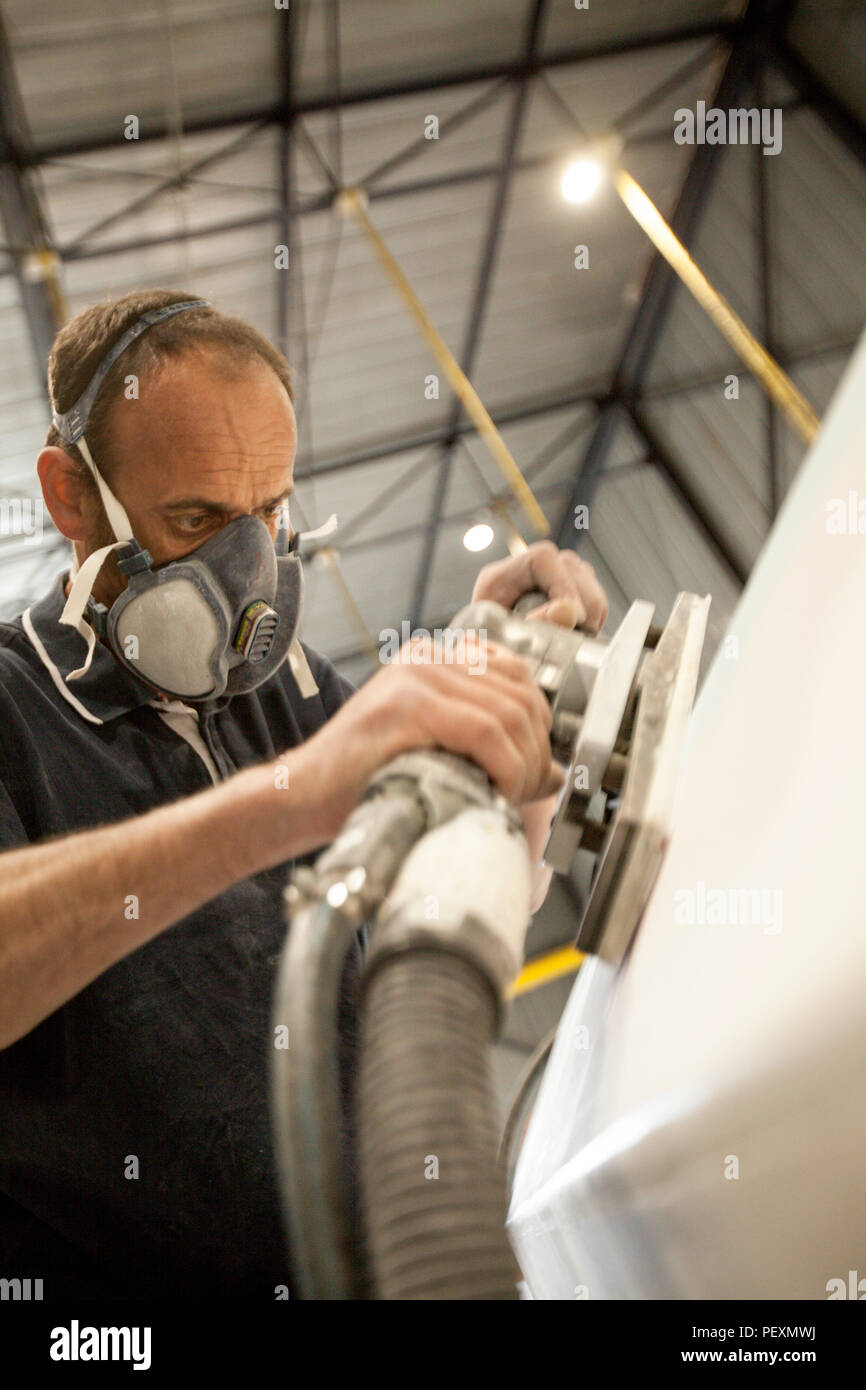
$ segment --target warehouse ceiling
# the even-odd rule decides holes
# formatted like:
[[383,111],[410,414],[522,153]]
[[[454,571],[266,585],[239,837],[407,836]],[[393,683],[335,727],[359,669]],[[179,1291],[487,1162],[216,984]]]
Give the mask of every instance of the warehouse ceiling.
[[[7,499],[0,543],[0,616],[19,612],[67,564],[68,546],[46,519],[42,534],[14,523],[14,499],[39,499],[34,463],[47,427],[39,296],[29,256],[36,248],[56,251],[68,312],[136,288],[179,288],[251,321],[283,349],[294,367],[300,431],[293,524],[313,528],[337,512],[337,566],[309,558],[303,637],[357,683],[372,671],[380,634],[404,622],[442,626],[469,597],[480,563],[506,554],[507,524],[481,558],[463,549],[466,524],[508,495],[507,486],[357,224],[332,210],[335,191],[353,185],[367,190],[370,216],[448,347],[466,370],[543,508],[552,535],[593,562],[611,598],[611,623],[635,597],[655,600],[663,619],[680,588],[713,594],[708,654],[715,648],[805,449],[686,291],[675,282],[611,188],[577,207],[559,194],[560,169],[589,139],[617,131],[625,141],[622,161],[672,223],[712,282],[773,352],[820,415],[826,407],[865,321],[864,8],[853,3],[669,0],[651,7],[634,0],[474,0],[470,6],[387,0],[294,0],[289,10],[263,0],[141,0],[136,3],[7,0],[5,61],[14,75],[24,117],[4,98],[2,210],[6,229],[0,264],[0,498]],[[676,144],[674,111],[716,101],[783,111],[783,148],[770,158],[754,145]],[[9,210],[20,191],[38,202],[44,244],[28,243]],[[517,502],[505,512],[527,541],[535,536]],[[574,531],[574,507],[589,504],[589,529]],[[588,247],[588,268],[575,268],[575,246]],[[277,269],[276,247],[289,247],[289,269]],[[431,373],[440,376],[438,399],[424,389]],[[738,398],[724,390],[730,374],[739,376]],[[424,138],[435,115],[439,139]]]

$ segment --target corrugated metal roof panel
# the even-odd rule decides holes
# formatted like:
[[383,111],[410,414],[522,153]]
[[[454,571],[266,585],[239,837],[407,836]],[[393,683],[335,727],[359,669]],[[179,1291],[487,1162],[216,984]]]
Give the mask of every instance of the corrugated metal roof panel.
[[[379,632],[391,626],[399,627],[400,618],[405,614],[405,595],[411,593],[418,561],[418,548],[416,539],[394,537],[387,547],[369,546],[342,554],[336,545],[340,568],[355,605],[368,631],[378,646]],[[362,643],[356,619],[347,607],[339,585],[323,559],[305,561],[305,598],[301,636],[315,648],[329,655],[360,648]]]
[[739,399],[726,399],[722,385],[646,405],[647,415],[660,439],[687,478],[746,569],[752,566],[767,534],[769,486],[765,449],[764,396],[753,382],[743,376],[739,384]]
[[[592,407],[582,407],[503,427],[501,432],[503,439],[534,492],[560,481],[567,481],[573,475],[581,446],[592,415]],[[505,478],[479,437],[473,434],[463,438],[452,468],[444,511],[446,518],[471,508],[483,506],[490,496],[512,495]],[[527,540],[535,539],[532,528],[519,503],[513,499],[508,510],[517,528]]]
[[[533,391],[593,389],[607,384],[635,306],[624,289],[634,276],[636,262],[647,256],[645,239],[609,186],[589,203],[577,206],[566,203],[550,170],[524,171],[514,176],[493,286],[485,318],[474,384],[484,399],[496,405]],[[650,193],[664,203],[673,197],[677,168],[682,169],[682,155],[646,146],[635,153],[633,168]],[[575,247],[588,247],[588,268],[575,268]]]
[[[475,69],[480,59],[486,64],[515,60],[523,53],[527,8],[522,3],[502,4],[500,0],[473,0],[472,6],[434,5],[407,5],[404,0],[354,0],[341,8],[341,34],[340,53],[342,85],[361,87],[413,80],[449,72]],[[308,66],[311,54],[308,42],[300,91],[316,89],[316,71]],[[322,74],[317,85],[333,90],[325,55],[321,57]]]
[[[690,250],[694,259],[712,285],[755,332],[759,327],[760,302],[755,204],[755,147],[733,145],[719,150],[710,200],[702,209],[698,232]],[[688,290],[676,280],[670,314],[647,376],[648,386],[664,385],[696,374],[717,371],[721,377],[725,366],[731,362],[732,350]]]
[[[826,412],[843,376],[851,354],[844,352],[834,352],[816,360],[794,367],[791,372],[792,379],[822,417]],[[782,420],[778,431],[779,443],[779,466],[781,485],[786,492],[806,457],[807,448],[800,437],[786,421]]]
[[[384,274],[365,238],[354,224],[339,225],[330,213],[302,219],[300,243],[306,285],[318,285],[329,261],[333,263],[331,293],[318,321],[315,359],[307,385],[315,425],[314,460],[388,433],[429,429],[446,418],[450,393],[441,370],[404,305]],[[480,244],[489,209],[490,190],[472,185],[375,205],[374,222],[451,351],[460,355],[477,268]],[[296,317],[289,356],[301,366],[300,325]],[[439,399],[426,399],[426,378],[439,376]]]
[[[340,523],[332,541],[338,549],[344,545],[380,540],[387,547],[401,531],[427,520],[432,499],[434,480],[435,451],[427,449],[393,455],[383,460],[304,480],[297,486],[297,496],[310,529],[323,524],[333,512]],[[292,520],[298,530],[299,523]]]
[[712,594],[702,670],[704,672],[728,624],[740,591],[703,540],[676,495],[657,468],[647,467],[620,480],[615,473],[602,477],[591,513],[590,534],[629,601],[640,598],[656,603],[656,622],[666,622],[676,595],[680,590]]
[[591,47],[629,37],[665,34],[682,27],[708,22],[735,20],[743,9],[743,0],[665,0],[664,5],[648,6],[641,0],[617,0],[613,3],[591,4],[578,8],[572,0],[552,0],[545,29],[544,48],[546,52],[554,52],[572,45]]
[[273,5],[248,4],[240,0],[171,0],[170,8],[156,0],[118,7],[112,0],[77,0],[73,7],[60,0],[46,0],[36,9],[25,0],[9,0],[5,6],[31,133],[37,147],[48,143],[61,131],[64,141],[78,137],[120,137],[126,115],[137,115],[142,127],[172,119],[173,97],[172,66],[176,72],[180,104],[186,117],[238,112],[278,98],[277,13]]
[[[640,133],[668,133],[672,144],[674,110],[712,92],[723,56],[724,45],[709,38],[696,41],[673,43],[593,61],[559,66],[548,71],[547,81],[567,104],[584,132],[591,137],[605,134],[641,102],[686,67],[690,69],[677,84],[644,113],[628,121],[623,130],[626,139]],[[551,125],[555,119],[560,137],[579,138],[579,130],[572,130],[555,107],[550,107]],[[528,132],[526,152],[536,154],[546,149],[537,132]],[[691,67],[703,58],[707,60],[695,69]]]
[[866,9],[856,0],[839,0],[834,4],[828,4],[826,0],[799,0],[786,33],[792,45],[806,57],[811,65],[846,105],[866,123]]
[[[226,221],[278,212],[277,176],[279,151],[277,130],[238,126],[214,132],[184,136],[179,149],[172,141],[131,142],[121,147],[49,161],[41,168],[40,181],[57,242],[63,251],[80,241],[90,229],[110,219],[110,224],[82,244],[92,252],[137,239],[200,232]],[[200,172],[191,174],[184,187],[157,192],[166,181],[204,160],[211,161]],[[317,193],[323,184],[321,174],[308,191]]]
[[859,331],[866,317],[866,278],[863,273],[863,248],[866,243],[866,172],[810,112],[801,109],[785,117],[783,154],[766,162],[772,165],[770,184],[776,296],[776,339],[787,352],[801,345]]
[[[304,125],[338,173],[336,166],[338,152],[342,160],[343,183],[367,182],[367,176],[417,142],[421,142],[416,151],[377,178],[370,187],[391,189],[411,180],[440,178],[495,163],[511,103],[508,95],[514,89],[492,82],[438,89],[410,96],[359,104],[344,108],[340,116],[338,150],[333,113],[312,113],[304,118]],[[435,128],[427,123],[428,116],[435,116],[439,127],[435,138],[430,138]],[[467,109],[474,113],[465,120],[448,124]]]

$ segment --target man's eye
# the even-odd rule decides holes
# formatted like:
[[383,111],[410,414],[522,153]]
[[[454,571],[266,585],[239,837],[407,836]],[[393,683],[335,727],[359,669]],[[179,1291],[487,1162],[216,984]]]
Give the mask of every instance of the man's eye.
[[208,519],[206,515],[202,514],[196,516],[179,518],[178,523],[182,529],[189,531],[201,530],[203,525]]

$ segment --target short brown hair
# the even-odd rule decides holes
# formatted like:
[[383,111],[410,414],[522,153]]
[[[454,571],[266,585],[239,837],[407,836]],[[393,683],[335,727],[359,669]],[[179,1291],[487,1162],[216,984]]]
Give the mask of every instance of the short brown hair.
[[[127,348],[109,370],[97,394],[86,425],[85,438],[101,474],[108,451],[108,417],[113,403],[122,396],[128,375],[143,376],[168,360],[177,359],[198,348],[217,352],[228,369],[241,369],[260,361],[271,367],[293,401],[292,370],[283,355],[257,330],[239,318],[222,314],[209,306],[184,311],[151,326]],[[201,296],[170,290],[136,291],[112,301],[88,307],[66,323],[56,336],[49,358],[48,373],[49,394],[54,408],[60,415],[70,410],[85,390],[106,353],[131,325],[146,312]],[[65,441],[52,423],[44,443],[60,448],[77,461],[88,480],[92,477],[77,446]]]

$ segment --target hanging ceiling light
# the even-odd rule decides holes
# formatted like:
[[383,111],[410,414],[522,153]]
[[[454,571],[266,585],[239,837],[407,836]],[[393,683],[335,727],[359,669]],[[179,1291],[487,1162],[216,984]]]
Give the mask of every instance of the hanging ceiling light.
[[582,157],[570,164],[563,173],[561,181],[561,191],[566,200],[573,203],[581,203],[590,199],[599,188],[602,177],[602,168],[598,160]]
[[560,186],[563,197],[571,203],[582,203],[593,197],[606,177],[610,177],[618,162],[624,147],[623,137],[616,131],[596,137],[584,144],[581,153],[572,160],[562,173]]
[[487,548],[492,544],[495,534],[492,526],[486,522],[478,522],[468,528],[463,537],[463,545],[469,552],[478,552]]

